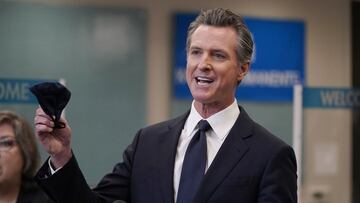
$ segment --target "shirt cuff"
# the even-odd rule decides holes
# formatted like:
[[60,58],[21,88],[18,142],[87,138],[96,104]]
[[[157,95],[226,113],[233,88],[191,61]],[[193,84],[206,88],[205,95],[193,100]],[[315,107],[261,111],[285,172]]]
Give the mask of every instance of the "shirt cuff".
[[48,163],[51,175],[55,174],[55,173],[61,169],[63,167],[60,167],[55,170],[53,168],[51,162],[51,158],[49,158],[48,161]]

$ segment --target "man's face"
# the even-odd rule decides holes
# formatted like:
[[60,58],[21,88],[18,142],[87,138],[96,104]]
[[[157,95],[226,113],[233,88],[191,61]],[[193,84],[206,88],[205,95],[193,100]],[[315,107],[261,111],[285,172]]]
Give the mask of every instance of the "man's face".
[[186,79],[192,95],[197,103],[215,106],[221,108],[228,106],[233,102],[238,82],[242,79],[247,71],[248,64],[245,64],[242,68],[238,62],[236,53],[237,37],[236,31],[230,27],[219,27],[204,25],[200,25],[194,32],[191,37],[191,41],[187,55],[187,62]]

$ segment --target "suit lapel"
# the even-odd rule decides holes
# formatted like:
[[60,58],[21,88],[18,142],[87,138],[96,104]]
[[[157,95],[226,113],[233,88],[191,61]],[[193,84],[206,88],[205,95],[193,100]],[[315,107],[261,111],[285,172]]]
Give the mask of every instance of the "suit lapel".
[[223,181],[228,174],[241,159],[246,153],[249,149],[245,142],[242,139],[251,135],[252,127],[252,121],[244,110],[240,107],[241,112],[234,125],[230,131],[227,137],[219,150],[213,161],[205,175],[204,179],[195,198],[195,202],[207,202],[208,199],[221,182]]
[[160,166],[159,175],[161,183],[161,188],[164,200],[164,202],[169,203],[173,203],[174,201],[173,178],[174,166],[178,141],[180,135],[189,112],[188,112],[177,119],[176,119],[160,137],[159,143],[160,149],[159,158],[159,162]]

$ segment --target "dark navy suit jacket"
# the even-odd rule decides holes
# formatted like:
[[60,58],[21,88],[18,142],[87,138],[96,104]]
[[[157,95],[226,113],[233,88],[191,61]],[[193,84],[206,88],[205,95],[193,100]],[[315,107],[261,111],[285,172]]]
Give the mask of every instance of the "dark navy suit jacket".
[[[173,180],[174,164],[178,140],[189,112],[180,117],[144,128],[138,131],[132,144],[128,146],[123,155],[123,162],[117,164],[112,173],[105,175],[98,185],[93,189],[89,188],[79,168],[74,156],[61,170],[50,176],[47,162],[42,166],[36,177],[37,181],[56,202],[63,203],[73,203],[112,202],[119,199],[136,203],[174,203]],[[229,203],[233,202],[240,203],[297,203],[297,181],[295,156],[292,148],[252,120],[243,108],[239,107],[241,112],[235,123],[206,173],[202,183],[195,196],[195,203]]]

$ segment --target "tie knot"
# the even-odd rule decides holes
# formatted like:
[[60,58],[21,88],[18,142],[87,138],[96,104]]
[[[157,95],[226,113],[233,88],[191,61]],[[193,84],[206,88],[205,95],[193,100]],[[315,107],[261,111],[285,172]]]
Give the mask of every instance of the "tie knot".
[[208,121],[204,120],[200,120],[198,124],[199,130],[205,132],[211,128],[210,123],[209,125]]

